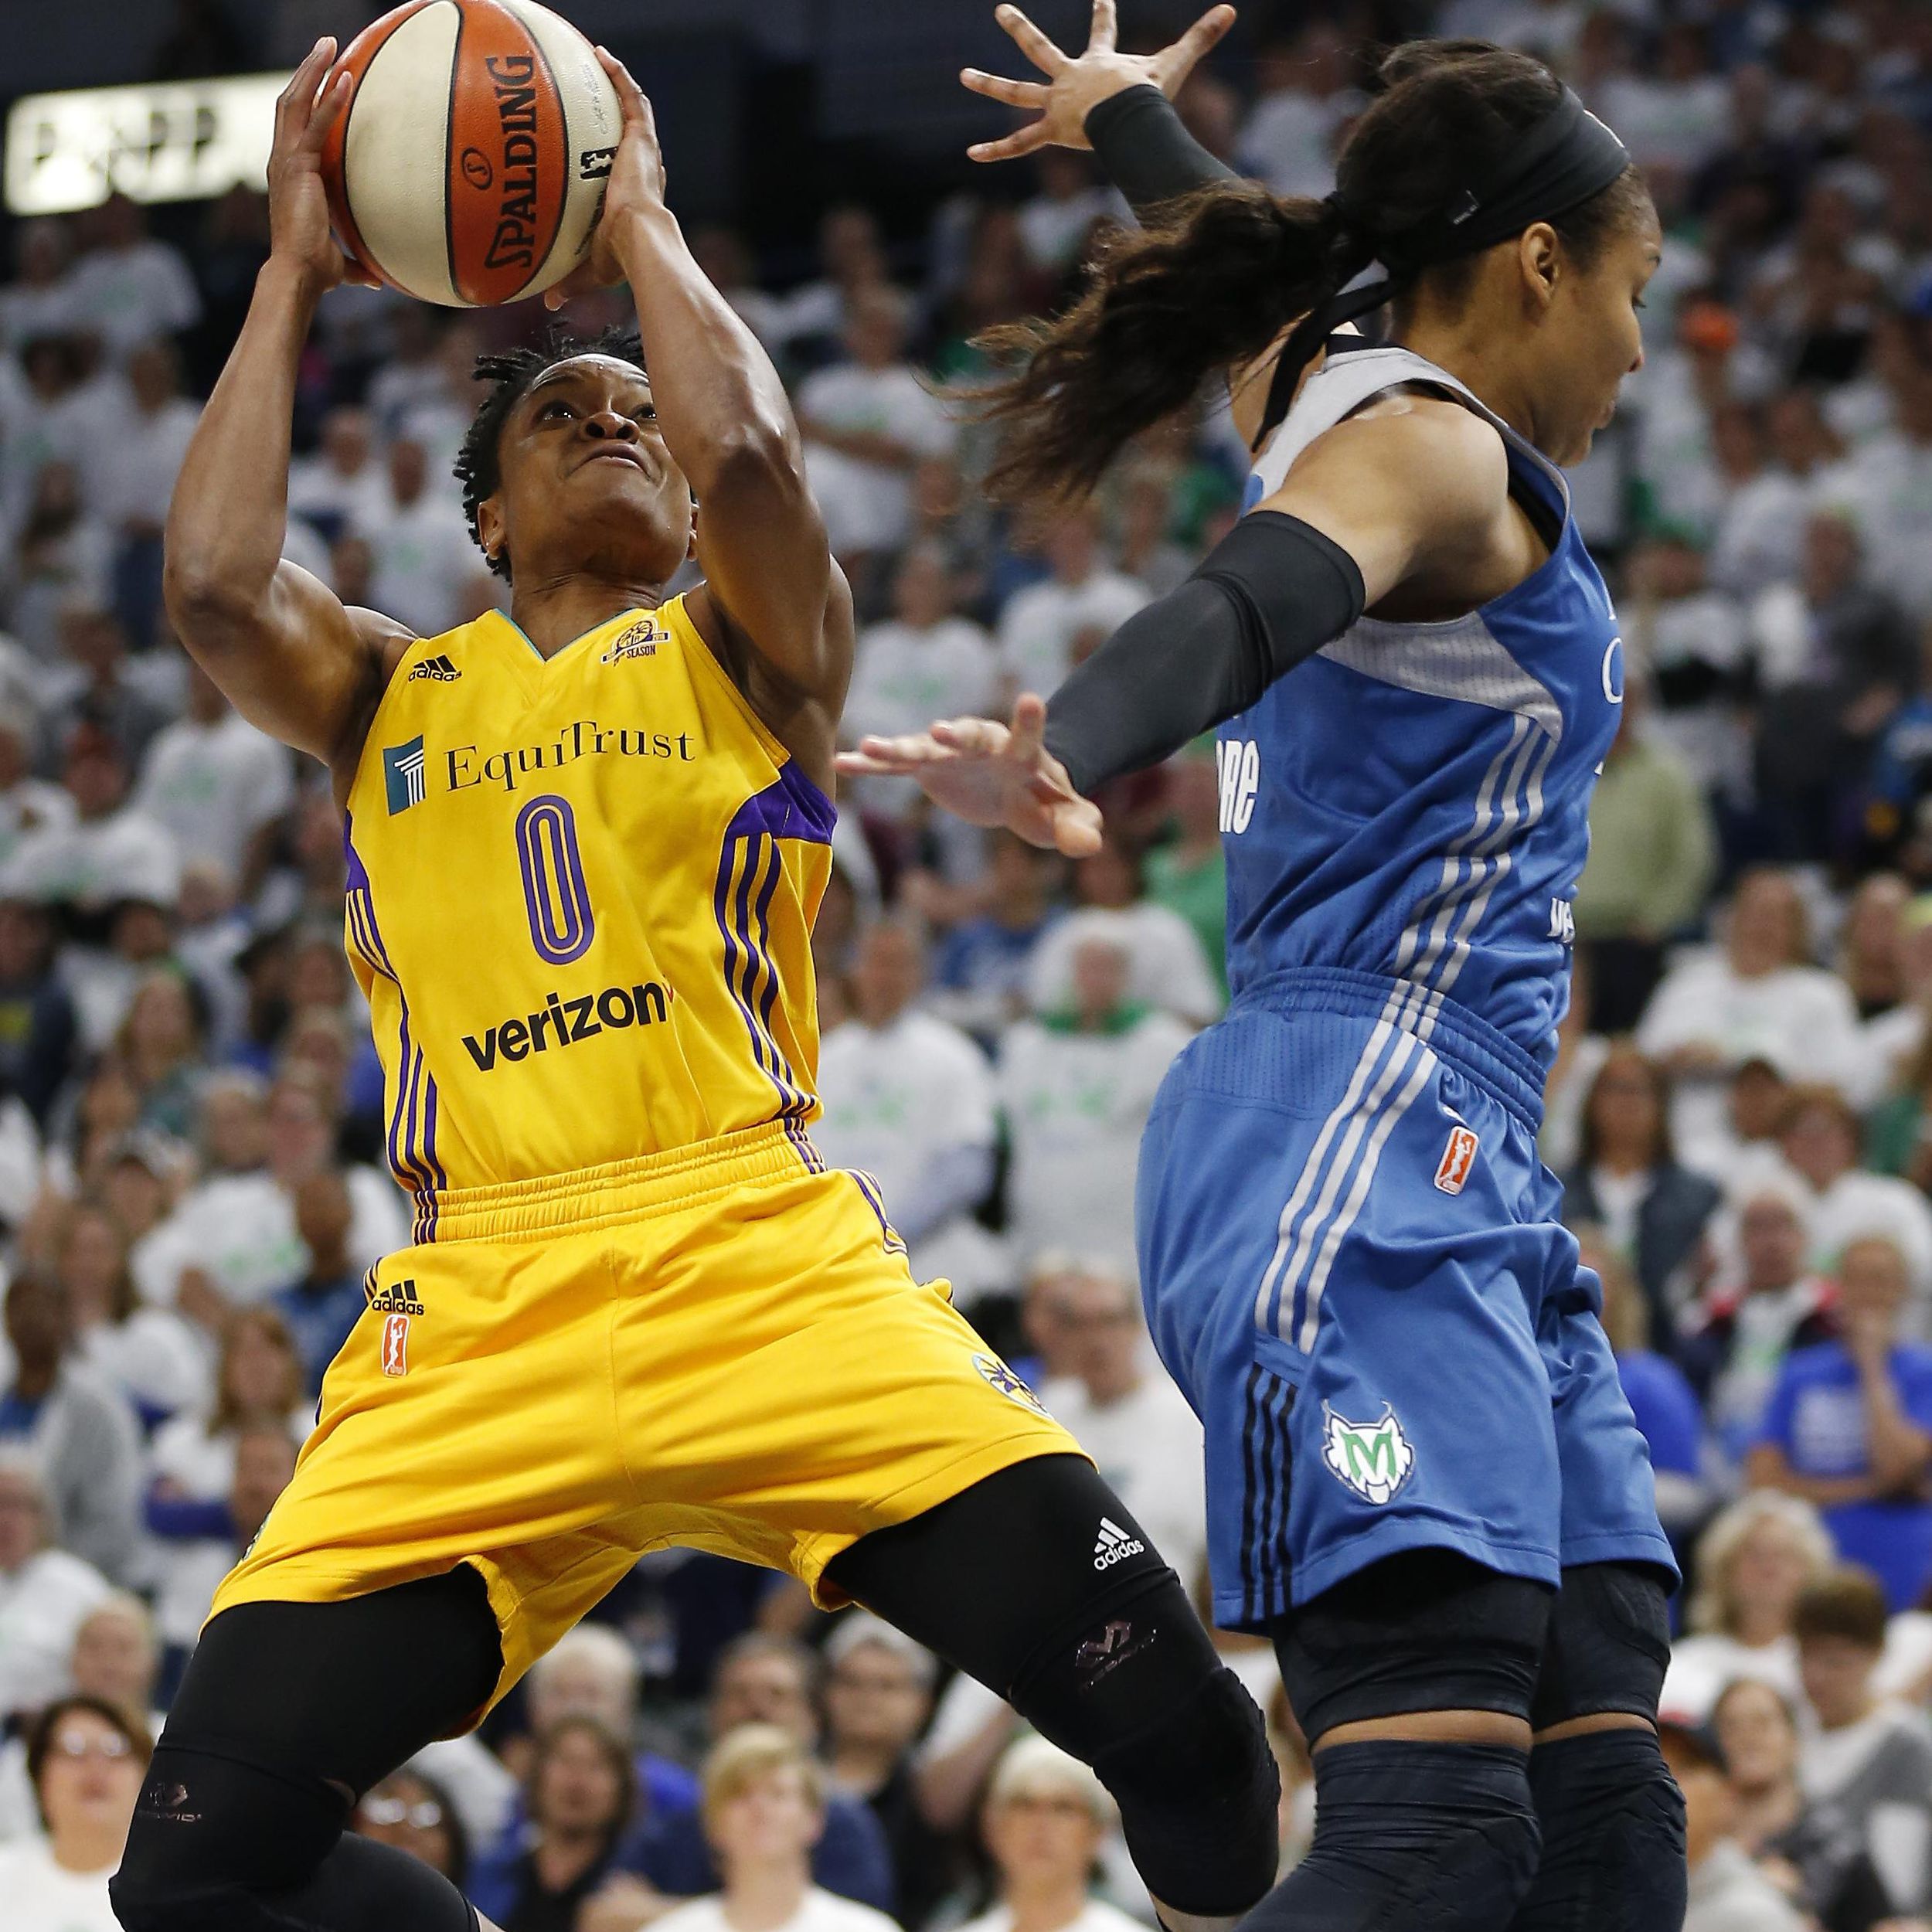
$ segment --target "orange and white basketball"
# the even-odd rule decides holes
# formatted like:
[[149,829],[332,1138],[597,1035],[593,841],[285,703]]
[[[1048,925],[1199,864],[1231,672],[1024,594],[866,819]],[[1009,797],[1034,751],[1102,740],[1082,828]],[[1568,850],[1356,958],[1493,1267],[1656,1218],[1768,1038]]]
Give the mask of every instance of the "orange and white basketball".
[[456,307],[495,304],[538,294],[566,275],[587,252],[621,126],[618,99],[590,43],[569,23],[533,0],[410,0],[372,23],[345,49],[335,73],[353,75],[352,94],[328,136],[321,160],[334,227],[345,250],[386,282],[423,301]]

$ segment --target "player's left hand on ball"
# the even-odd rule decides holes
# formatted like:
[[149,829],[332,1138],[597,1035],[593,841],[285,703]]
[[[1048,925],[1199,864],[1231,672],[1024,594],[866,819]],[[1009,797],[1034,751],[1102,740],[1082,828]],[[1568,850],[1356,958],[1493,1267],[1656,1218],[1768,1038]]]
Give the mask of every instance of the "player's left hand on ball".
[[575,294],[616,284],[625,278],[616,243],[626,223],[638,215],[655,213],[664,206],[666,175],[651,106],[638,83],[618,59],[600,45],[594,51],[616,90],[622,116],[622,128],[590,249],[584,261],[544,295],[546,306],[554,310]]
[[1073,789],[1065,767],[1044,747],[1046,705],[1039,697],[1025,694],[1016,701],[1010,726],[986,719],[964,718],[935,723],[927,733],[894,737],[865,736],[855,750],[838,755],[836,769],[848,774],[913,777],[934,801],[971,824],[1008,828],[1032,844],[1073,857],[1090,856],[1101,845],[1102,820],[1098,808]]

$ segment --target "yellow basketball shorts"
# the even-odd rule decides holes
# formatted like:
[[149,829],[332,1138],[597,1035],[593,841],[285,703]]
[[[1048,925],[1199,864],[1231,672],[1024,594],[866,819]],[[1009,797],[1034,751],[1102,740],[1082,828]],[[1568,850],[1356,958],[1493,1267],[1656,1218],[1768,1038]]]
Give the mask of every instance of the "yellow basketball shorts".
[[1080,1451],[950,1304],[946,1284],[918,1284],[864,1176],[805,1167],[798,1143],[776,1127],[560,1178],[445,1196],[434,1242],[399,1251],[372,1272],[369,1304],[325,1377],[317,1426],[254,1544],[217,1592],[213,1614],[245,1601],[335,1601],[471,1563],[483,1573],[502,1634],[501,1696],[647,1551],[682,1545],[791,1572],[828,1608],[843,1600],[823,1578],[831,1559],[869,1531],[907,1520],[998,1471],[1033,1457]]

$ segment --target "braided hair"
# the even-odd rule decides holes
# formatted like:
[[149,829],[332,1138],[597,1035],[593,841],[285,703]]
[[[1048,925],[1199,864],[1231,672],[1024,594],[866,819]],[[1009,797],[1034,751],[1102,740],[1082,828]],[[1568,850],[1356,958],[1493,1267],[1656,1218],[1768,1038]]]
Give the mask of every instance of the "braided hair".
[[[1456,182],[1503,166],[1516,143],[1563,100],[1562,84],[1539,60],[1477,41],[1410,43],[1386,57],[1377,75],[1382,92],[1356,123],[1338,158],[1337,191],[1325,199],[1278,197],[1253,182],[1218,182],[1169,204],[1146,229],[1118,233],[1105,245],[1084,293],[1060,316],[1002,325],[978,342],[1007,372],[977,394],[981,412],[1005,432],[986,486],[1001,499],[1086,493],[1128,440],[1194,400],[1209,378],[1259,357],[1289,325],[1327,302],[1376,262],[1400,263],[1403,238],[1439,225]],[[1634,172],[1551,221],[1561,240],[1583,268],[1645,200]],[[1403,278],[1397,311],[1420,282],[1453,303],[1474,284],[1477,257],[1437,262]]]
[[[472,538],[482,547],[478,515],[481,504],[501,486],[500,438],[509,413],[543,373],[563,362],[584,355],[603,355],[633,364],[641,371],[645,368],[640,338],[635,330],[613,324],[592,338],[577,338],[554,324],[538,346],[525,345],[478,356],[473,369],[473,379],[493,385],[467,430],[453,465],[453,473],[462,488],[462,506]],[[485,553],[490,570],[509,581],[512,570],[506,554]]]

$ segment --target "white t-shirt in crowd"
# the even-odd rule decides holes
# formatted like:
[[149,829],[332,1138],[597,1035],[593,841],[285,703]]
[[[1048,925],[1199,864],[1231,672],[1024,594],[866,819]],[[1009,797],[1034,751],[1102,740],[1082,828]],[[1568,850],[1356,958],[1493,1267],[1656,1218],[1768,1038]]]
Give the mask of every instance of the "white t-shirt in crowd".
[[77,261],[69,277],[71,311],[76,327],[98,333],[111,357],[123,360],[132,349],[151,338],[185,329],[197,321],[202,308],[192,274],[181,253],[165,242],[148,238],[119,250],[99,249]]
[[372,456],[352,472],[345,473],[320,455],[297,459],[290,467],[287,505],[291,517],[301,517],[325,529],[330,538],[349,532],[372,539],[388,509],[390,499],[387,477],[383,465]]
[[991,636],[982,627],[957,615],[923,629],[894,620],[869,625],[858,638],[853,680],[843,716],[849,734],[894,735],[922,730],[934,720],[955,716],[992,716],[998,696],[999,666]]
[[1900,430],[1875,436],[1848,461],[1843,472],[1845,491],[1865,541],[1873,579],[1899,599],[1916,617],[1932,617],[1932,442],[1914,442]]
[[[1145,1923],[1103,1900],[1089,1899],[1080,1915],[1061,1929],[1061,1932],[1147,1932]],[[1009,1909],[1001,1906],[967,1922],[960,1932],[1012,1932],[1013,1917]]]
[[172,834],[184,863],[204,859],[219,865],[231,880],[238,877],[250,843],[262,826],[287,809],[294,791],[289,751],[233,711],[211,724],[185,716],[162,730],[148,749],[133,801],[137,808]]
[[[148,1561],[154,1586],[156,1628],[164,1644],[192,1647],[211,1605],[214,1593],[236,1558],[233,1540],[224,1537],[152,1539]],[[205,1502],[226,1501],[233,1488],[236,1437],[232,1430],[212,1431],[206,1414],[177,1416],[156,1431],[150,1449],[148,1472],[151,1481],[167,1481],[179,1500]],[[313,1423],[312,1410],[304,1404],[288,1417],[291,1440],[299,1445]]]
[[[919,457],[944,455],[953,448],[957,431],[942,403],[928,391],[912,366],[900,363],[877,369],[848,362],[822,369],[808,378],[798,392],[798,414],[838,431],[882,435]],[[832,548],[840,553],[893,548],[904,539],[910,516],[910,470],[862,460],[811,440],[808,431],[806,458],[808,475],[825,515]]]
[[[1830,1083],[1850,1094],[1861,1083],[1866,1058],[1855,1005],[1845,984],[1828,971],[1807,966],[1790,966],[1748,978],[1737,975],[1721,950],[1705,947],[1673,964],[1652,997],[1638,1027],[1637,1043],[1649,1055],[1662,1058],[1684,1047],[1701,1045],[1715,1047],[1727,1070],[1761,1053],[1770,1054],[1794,1080]],[[1698,1145],[1724,1140],[1724,1092],[1715,1079],[1686,1079],[1678,1082],[1671,1121],[1683,1158]]]
[[166,828],[131,805],[100,818],[46,826],[21,838],[1,877],[9,895],[73,905],[88,912],[104,910],[118,900],[132,899],[172,906],[179,895],[179,856],[174,839]]
[[1107,637],[1151,600],[1148,589],[1138,580],[1107,568],[1097,568],[1077,584],[1051,578],[1016,593],[1005,605],[997,632],[1002,671],[1015,690],[1049,696],[1073,668],[1072,646],[1083,631]]
[[170,1416],[199,1409],[208,1398],[211,1376],[210,1350],[201,1332],[171,1310],[138,1305],[122,1322],[99,1324],[80,1332],[76,1339],[76,1358],[99,1379],[120,1389],[139,1410],[158,1411]]
[[40,1707],[70,1688],[69,1662],[76,1634],[87,1615],[111,1594],[109,1583],[90,1563],[62,1549],[49,1549],[39,1551],[12,1573],[0,1572],[0,1717]]
[[[963,1031],[916,1009],[905,1012],[886,1028],[873,1029],[854,1019],[832,1029],[821,1044],[818,1086],[824,1114],[811,1129],[814,1141],[829,1165],[864,1170],[878,1182],[888,1219],[923,1199],[935,1165],[960,1149],[992,1150],[996,1135],[992,1073],[984,1053]],[[969,1218],[963,1212],[913,1242],[910,1258],[913,1273],[923,1281],[944,1273],[955,1223]]]
[[1749,1646],[1728,1634],[1713,1632],[1685,1635],[1674,1644],[1658,1707],[1672,1721],[1696,1725],[1708,1721],[1718,1696],[1733,1680],[1746,1678],[1771,1685],[1799,1709],[1804,1706],[1795,1640],[1787,1634],[1765,1646]]
[[[828,1893],[815,1886],[808,1887],[798,1911],[772,1932],[896,1932],[894,1922],[875,1909]],[[721,1894],[698,1898],[676,1908],[654,1923],[663,1932],[735,1932]]]
[[1118,1032],[1080,1033],[1022,1020],[1002,1036],[998,1077],[999,1098],[1013,1148],[1007,1185],[1009,1227],[1016,1262],[1023,1270],[1043,1250],[1063,1249],[1131,1268],[1134,1254],[1134,1187],[1139,1141],[1157,1090],[1175,1056],[1191,1037],[1188,1029],[1167,1014],[1148,1012]]
[[[129,1260],[136,1287],[143,1299],[161,1307],[174,1305],[182,1270],[192,1267],[205,1270],[227,1301],[236,1307],[257,1302],[298,1278],[307,1264],[306,1249],[297,1233],[291,1199],[269,1173],[259,1170],[245,1175],[217,1175],[185,1194],[171,1216],[137,1245]],[[362,1270],[408,1242],[410,1223],[403,1196],[391,1179],[366,1165],[354,1165],[345,1170],[352,1213],[348,1246],[352,1264]]]
[[1922,1295],[1932,1292],[1932,1208],[1923,1194],[1903,1179],[1853,1168],[1822,1191],[1809,1190],[1812,1264],[1823,1272],[1834,1272],[1847,1244],[1863,1236],[1884,1236],[1895,1241],[1904,1258],[1915,1289]]
[[1144,900],[1123,909],[1083,908],[1055,923],[1035,947],[1027,981],[1028,1005],[1036,1013],[1049,1014],[1069,1009],[1074,1001],[1073,959],[1080,945],[1096,939],[1110,940],[1126,947],[1131,961],[1127,996],[1133,1001],[1161,1009],[1199,1026],[1218,1019],[1225,1005],[1224,994],[1192,927],[1179,913],[1158,902]]
[[77,811],[72,795],[61,786],[25,777],[0,793],[0,868],[9,863],[22,842],[36,831],[70,828],[77,821]]
[[199,406],[184,398],[175,397],[151,413],[131,407],[122,417],[113,440],[88,445],[83,451],[82,471],[93,510],[115,529],[135,521],[158,525],[164,519],[199,417]]
[[68,1871],[56,1862],[50,1843],[38,1835],[0,1847],[0,1899],[4,1899],[6,1932],[121,1932],[110,1901],[108,1884],[114,1866],[83,1874]]
[[1043,1403],[1093,1459],[1099,1473],[1148,1534],[1165,1561],[1190,1588],[1201,1573],[1207,1555],[1203,1432],[1201,1423],[1163,1368],[1151,1363],[1133,1392],[1112,1403],[1097,1404],[1082,1382],[1072,1377],[1049,1379],[1039,1392]]
[[424,638],[438,635],[464,620],[475,597],[490,581],[486,566],[460,512],[453,504],[427,491],[406,507],[385,499],[379,524],[362,532],[374,553],[369,594],[372,606]]
[[1351,90],[1323,96],[1298,88],[1276,90],[1258,97],[1240,132],[1236,148],[1243,172],[1256,175],[1277,196],[1321,197],[1332,188],[1335,179],[1334,136],[1341,123],[1362,105],[1361,96]]
[[1036,266],[1057,276],[1073,265],[1095,223],[1107,217],[1125,225],[1131,219],[1131,209],[1116,189],[1096,185],[1062,198],[1037,194],[1021,205],[1017,218],[1021,243],[1027,258]]

